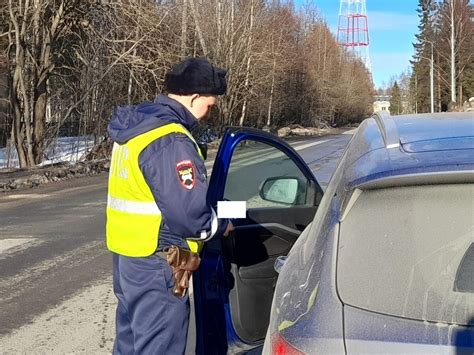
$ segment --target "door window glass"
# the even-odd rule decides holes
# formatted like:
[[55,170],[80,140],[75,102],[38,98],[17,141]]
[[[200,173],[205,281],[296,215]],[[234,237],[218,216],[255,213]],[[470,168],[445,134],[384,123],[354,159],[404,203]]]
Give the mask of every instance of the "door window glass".
[[237,145],[233,153],[225,188],[224,199],[232,201],[247,201],[247,208],[278,207],[290,207],[296,205],[307,205],[307,198],[308,180],[293,161],[284,153],[271,145],[254,141],[244,140]]
[[454,185],[416,186],[363,191],[346,217],[341,223],[339,244],[337,281],[339,292],[344,303],[369,310],[401,317],[426,321],[471,325],[474,317],[474,248],[474,184],[452,184]]

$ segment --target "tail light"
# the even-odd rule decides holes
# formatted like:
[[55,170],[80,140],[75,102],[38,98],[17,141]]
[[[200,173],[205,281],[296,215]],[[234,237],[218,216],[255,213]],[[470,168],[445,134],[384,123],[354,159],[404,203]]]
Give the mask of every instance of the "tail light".
[[304,355],[304,354],[295,348],[284,339],[278,331],[272,335],[271,342],[271,354],[274,355]]

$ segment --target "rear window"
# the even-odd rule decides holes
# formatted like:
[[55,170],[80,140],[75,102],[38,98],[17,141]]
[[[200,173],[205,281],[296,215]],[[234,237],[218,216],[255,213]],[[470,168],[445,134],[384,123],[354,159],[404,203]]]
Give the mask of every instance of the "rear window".
[[337,283],[339,293],[344,303],[371,311],[402,317],[426,321],[452,323],[465,325],[472,324],[474,314],[474,184],[455,184],[449,185],[412,186],[363,191],[341,224],[339,241]]

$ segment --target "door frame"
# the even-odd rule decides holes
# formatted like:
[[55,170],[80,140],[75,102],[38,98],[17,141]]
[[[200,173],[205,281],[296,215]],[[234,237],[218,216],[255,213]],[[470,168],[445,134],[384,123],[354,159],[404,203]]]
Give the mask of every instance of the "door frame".
[[[232,324],[231,312],[230,307],[227,281],[225,277],[225,266],[222,250],[222,240],[218,237],[206,243],[201,253],[202,259],[201,266],[193,275],[196,328],[196,354],[218,354],[225,353],[228,348],[237,349],[244,351],[259,345],[260,344],[247,344],[238,337]],[[228,127],[225,131],[216,156],[209,184],[207,199],[210,206],[216,209],[217,203],[224,198],[225,184],[235,147],[243,140],[251,140],[267,144],[281,151],[292,160],[308,180],[313,187],[315,199],[313,203],[317,205],[317,195],[323,196],[323,191],[310,169],[293,147],[283,140],[275,135],[258,129],[243,127]]]
[[211,206],[216,207],[218,201],[222,200],[224,195],[225,185],[221,182],[225,182],[228,172],[234,149],[243,140],[251,139],[258,142],[265,143],[284,152],[290,159],[292,159],[305,176],[311,183],[315,184],[316,191],[323,195],[323,191],[312,172],[304,161],[292,146],[280,138],[270,133],[253,128],[243,127],[229,127],[226,130],[218,150],[214,164],[212,174],[210,179],[208,195],[208,202]]

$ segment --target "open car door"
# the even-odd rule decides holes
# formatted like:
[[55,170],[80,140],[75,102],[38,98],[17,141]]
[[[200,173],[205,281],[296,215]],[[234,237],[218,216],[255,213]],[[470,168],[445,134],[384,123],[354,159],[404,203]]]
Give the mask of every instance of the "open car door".
[[210,204],[216,207],[219,201],[246,201],[246,218],[233,219],[234,231],[226,238],[219,237],[207,242],[201,254],[202,260],[199,270],[193,274],[196,323],[196,354],[216,354],[235,353],[255,348],[263,343],[268,325],[272,299],[278,274],[274,269],[276,257],[286,255],[303,230],[313,219],[322,196],[323,191],[310,170],[294,149],[282,140],[271,134],[259,130],[246,128],[229,128],[224,135],[216,157],[211,177],[208,197]]

